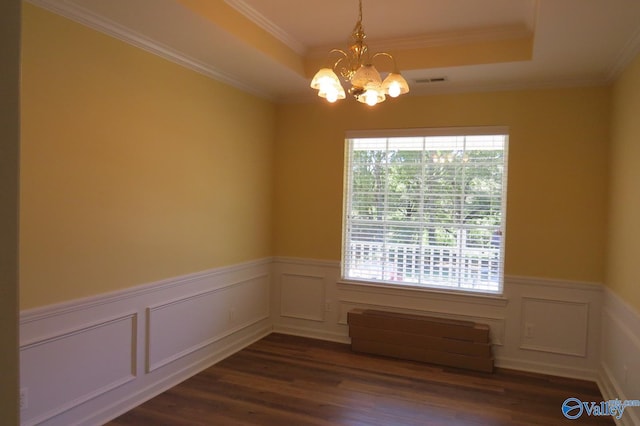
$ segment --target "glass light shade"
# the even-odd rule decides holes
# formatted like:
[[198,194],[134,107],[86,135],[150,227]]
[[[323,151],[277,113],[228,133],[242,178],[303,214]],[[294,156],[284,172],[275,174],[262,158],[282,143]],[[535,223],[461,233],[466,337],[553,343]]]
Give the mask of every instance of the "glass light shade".
[[380,74],[374,66],[370,64],[365,64],[360,67],[356,72],[351,79],[351,84],[356,87],[366,88],[371,85],[378,86],[382,85],[382,80]]
[[311,82],[310,85],[311,88],[322,91],[327,88],[332,87],[341,86],[340,82],[338,77],[332,69],[328,68],[322,68],[316,73]]
[[388,95],[394,98],[409,92],[409,87],[407,82],[400,74],[396,73],[390,73],[385,79],[382,84],[383,89]]

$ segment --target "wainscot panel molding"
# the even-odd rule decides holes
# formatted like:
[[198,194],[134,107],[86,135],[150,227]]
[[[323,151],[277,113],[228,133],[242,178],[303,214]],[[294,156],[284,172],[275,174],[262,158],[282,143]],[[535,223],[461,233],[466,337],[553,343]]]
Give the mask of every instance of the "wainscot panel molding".
[[[102,424],[236,352],[274,331],[349,344],[347,313],[354,308],[374,309],[473,321],[490,325],[495,366],[598,381],[605,399],[637,399],[640,394],[640,315],[614,293],[599,284],[531,277],[506,276],[503,294],[498,296],[395,288],[389,285],[368,285],[340,279],[340,262],[278,257],[255,261],[169,279],[121,291],[22,312],[20,321],[21,389],[27,396],[27,405],[21,412],[22,425],[69,425]],[[631,406],[617,423],[623,426],[640,424],[640,409]]]
[[20,346],[21,389],[27,397],[27,405],[21,412],[21,425],[37,425],[102,424],[267,335],[272,331],[270,315],[271,259],[264,259],[170,279],[108,294],[22,312],[20,324]]
[[[386,284],[369,284],[340,280],[340,262],[279,257],[274,259],[273,277],[272,316],[275,331],[349,343],[346,315],[348,311],[355,308],[374,309],[473,321],[490,325],[494,356],[498,367],[502,367],[593,380],[598,379],[603,286],[599,284],[531,277],[506,276],[503,295],[492,295],[394,287]],[[324,307],[324,320],[320,321],[318,316],[306,320],[303,315],[283,315],[283,300],[290,306],[305,306]],[[325,284],[324,292],[308,285],[306,277],[314,277],[314,282]],[[556,333],[558,323],[568,335],[564,337]]]
[[[602,324],[601,355],[601,372],[599,384],[605,400],[619,399],[623,401],[640,399],[640,314],[607,287],[604,292]],[[617,424],[625,426],[640,425],[640,407],[630,407],[625,410],[621,419],[617,420]]]
[[588,326],[588,317],[589,303],[527,297],[523,297],[521,310],[523,323],[521,324],[520,341],[520,349],[530,350],[583,357],[587,356]]

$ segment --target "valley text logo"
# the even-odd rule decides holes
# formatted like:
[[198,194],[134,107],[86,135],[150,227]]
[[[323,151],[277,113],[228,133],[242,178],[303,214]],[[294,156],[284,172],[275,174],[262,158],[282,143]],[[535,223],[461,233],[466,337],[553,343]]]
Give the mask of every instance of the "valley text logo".
[[612,416],[620,420],[625,410],[628,407],[640,407],[640,400],[628,400],[622,401],[618,399],[599,402],[601,403],[591,402],[584,402],[576,398],[567,398],[562,405],[562,412],[565,417],[571,420],[579,419],[584,413],[588,416]]

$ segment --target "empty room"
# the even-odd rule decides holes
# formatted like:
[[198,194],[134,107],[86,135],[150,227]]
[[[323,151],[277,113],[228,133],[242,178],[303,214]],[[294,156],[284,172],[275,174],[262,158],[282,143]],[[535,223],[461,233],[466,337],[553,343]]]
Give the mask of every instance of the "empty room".
[[58,426],[160,424],[441,425],[640,424],[640,14],[640,2],[589,0],[208,0],[10,0],[2,14],[8,77],[3,82],[3,210],[3,290],[2,312],[3,366],[2,409],[9,424]]

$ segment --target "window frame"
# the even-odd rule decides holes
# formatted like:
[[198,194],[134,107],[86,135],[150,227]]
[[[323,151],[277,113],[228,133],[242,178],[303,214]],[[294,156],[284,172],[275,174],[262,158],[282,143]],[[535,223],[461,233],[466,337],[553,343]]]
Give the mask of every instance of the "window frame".
[[[341,276],[341,282],[346,283],[411,290],[452,293],[457,294],[484,295],[492,297],[502,297],[504,293],[504,286],[505,276],[504,272],[505,258],[507,210],[507,194],[510,132],[508,126],[484,126],[482,127],[462,127],[428,128],[368,130],[347,131],[345,135],[344,158],[342,237],[340,270]],[[463,136],[487,136],[490,135],[504,135],[503,160],[503,171],[500,206],[501,212],[501,221],[500,225],[501,239],[499,250],[499,273],[497,290],[465,288],[423,283],[417,284],[409,282],[360,278],[346,277],[346,258],[349,252],[349,246],[350,242],[348,236],[350,198],[352,194],[350,189],[351,181],[352,153],[351,144],[353,139],[374,139],[416,137]]]

